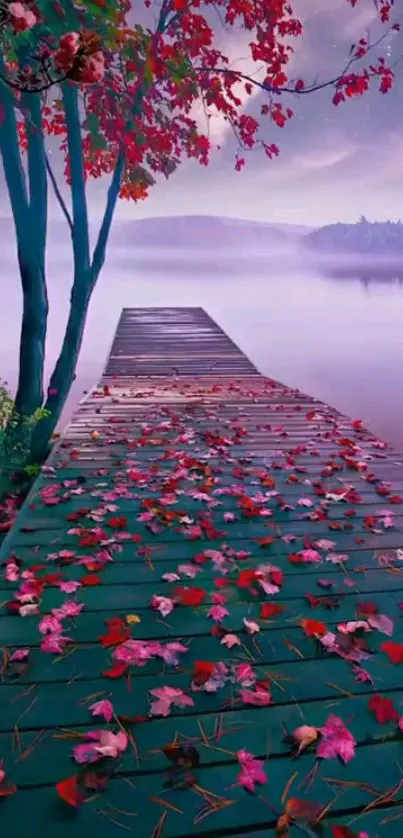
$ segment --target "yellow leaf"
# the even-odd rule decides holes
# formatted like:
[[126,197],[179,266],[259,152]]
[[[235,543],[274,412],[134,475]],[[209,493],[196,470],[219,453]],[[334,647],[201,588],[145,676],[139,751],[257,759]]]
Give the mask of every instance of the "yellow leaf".
[[130,615],[126,615],[126,621],[128,625],[136,624],[141,622],[141,618],[137,615],[133,614],[128,614]]

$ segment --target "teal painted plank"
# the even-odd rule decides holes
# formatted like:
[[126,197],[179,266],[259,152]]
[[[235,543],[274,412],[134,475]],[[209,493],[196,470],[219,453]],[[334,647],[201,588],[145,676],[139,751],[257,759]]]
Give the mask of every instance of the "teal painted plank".
[[[130,716],[148,714],[150,705],[149,690],[169,686],[180,688],[194,699],[194,705],[180,709],[173,707],[171,716],[198,715],[205,713],[219,713],[228,708],[242,706],[240,700],[235,702],[238,692],[234,685],[228,684],[215,693],[191,692],[192,670],[190,666],[188,673],[143,676],[137,682],[135,676],[129,684],[124,680],[89,681],[41,684],[31,687],[3,685],[0,694],[0,731],[12,730],[15,724],[21,729],[27,728],[58,727],[88,724],[88,714],[87,705],[102,698],[109,698],[119,714]],[[299,665],[291,664],[255,666],[259,677],[271,679],[271,689],[274,705],[281,705],[329,700],[340,700],[340,695],[349,696],[365,693],[371,695],[374,689],[366,683],[357,683],[343,660],[337,659],[328,659],[325,667],[323,661],[302,661]],[[374,660],[367,667],[373,674],[377,690],[394,697],[395,691],[401,691],[401,674],[398,667],[393,668]]]
[[[79,479],[80,483],[85,489],[96,488],[113,485],[117,476],[115,470],[109,470],[101,474],[90,468],[83,470],[80,463],[80,468],[75,467],[56,470],[53,476],[46,474],[40,476],[37,484],[38,488],[65,480],[71,481]],[[275,481],[275,488],[281,495],[292,496],[304,494],[314,494],[314,488],[312,484],[319,480],[319,476],[315,477],[312,482],[306,482],[303,474],[299,476],[300,483],[288,482],[283,472],[271,469],[270,475]],[[356,487],[363,498],[370,497],[376,499],[379,504],[379,496],[372,485],[356,475],[351,474],[343,477],[346,483],[352,484]],[[220,486],[228,487],[234,484],[233,468],[220,469],[219,475],[213,471],[213,476],[220,479]],[[238,480],[244,485],[246,490],[261,484],[257,477],[247,472]],[[330,487],[340,486],[336,477],[323,479],[321,482]],[[120,470],[120,479],[133,489],[134,486],[127,473]],[[403,486],[403,481],[400,477],[393,481],[394,490],[401,490]],[[169,469],[161,464],[160,470],[161,477],[168,474]]]
[[[131,608],[142,611],[150,608],[150,603],[154,595],[172,597],[179,586],[192,586],[203,587],[204,580],[202,574],[192,581],[185,577],[173,583],[163,582],[157,578],[154,582],[134,584],[108,584],[108,569],[99,576],[101,582],[99,586],[79,588],[76,593],[76,601],[85,603],[86,611],[101,611],[109,608],[113,611],[126,611]],[[287,605],[289,614],[298,613],[307,606],[301,598],[306,594],[311,594],[319,598],[320,602],[327,603],[329,596],[316,586],[312,576],[294,575],[287,576],[285,567],[284,580],[279,592],[275,597],[268,597],[256,584],[253,590],[236,588],[237,573],[228,575],[228,585],[227,604],[229,608],[244,602],[280,602]],[[354,608],[351,598],[361,597],[391,591],[399,602],[403,600],[403,574],[399,569],[395,572],[387,574],[381,570],[368,571],[364,574],[355,574],[352,580],[355,586],[353,589],[344,584],[346,577],[341,573],[336,577],[332,574],[333,586],[330,596],[342,596],[347,598],[346,605]],[[57,588],[46,588],[41,598],[43,612],[49,612],[53,608],[59,608],[67,596]],[[7,615],[7,604],[0,604],[0,617]],[[335,608],[335,614],[339,614],[339,609]],[[205,581],[211,584],[211,577]],[[70,578],[68,572],[64,578]]]
[[[357,526],[365,516],[377,516],[377,507],[379,507],[379,495],[372,504],[364,503],[354,505],[343,502],[339,503],[329,503],[326,512],[327,518],[332,521],[349,520]],[[101,509],[108,501],[98,497],[93,497],[91,493],[87,493],[64,500],[63,496],[66,490],[62,488],[59,495],[61,499],[51,516],[52,520],[54,515],[59,516],[61,520],[65,521],[67,515],[78,514],[78,511]],[[282,501],[294,506],[294,509],[282,511],[279,505],[275,502],[267,503],[264,508],[270,509],[276,523],[283,524],[296,521],[320,508],[320,498],[316,498],[301,490],[299,494],[302,498],[309,496],[313,505],[309,509],[297,505],[299,498],[294,496],[291,501],[282,495]],[[161,492],[144,491],[141,499],[122,499],[116,498],[112,503],[118,510],[112,514],[129,514],[133,519],[144,510],[144,500],[154,499],[158,501],[161,496]],[[212,520],[216,522],[222,522],[224,512],[231,512],[241,519],[242,515],[238,504],[235,499],[224,496],[212,496],[212,500],[219,501],[220,507],[213,507],[210,513]],[[208,503],[178,496],[177,503],[170,505],[170,510],[180,510],[185,508],[191,514],[208,511],[209,507]],[[49,510],[37,495],[26,518],[41,519],[49,515]],[[400,506],[396,506],[395,526],[402,526],[403,516],[399,512]],[[245,492],[246,497],[253,497],[254,492]],[[109,494],[107,490],[101,494]],[[81,515],[83,521],[86,515]]]
[[[148,610],[141,612],[141,622],[136,625],[134,634],[138,639],[180,636],[185,637],[200,633],[206,634],[211,632],[213,621],[207,617],[207,608],[183,607],[176,607],[166,619],[161,618],[159,613]],[[344,599],[336,612],[320,606],[314,611],[307,611],[307,601],[295,599],[277,624],[283,628],[295,626],[304,617],[324,620],[328,626],[347,620],[355,620],[355,606],[363,600],[362,596],[351,594]],[[105,620],[116,615],[124,618],[136,609],[131,609],[109,609],[105,611],[83,612],[73,620],[69,619],[65,621],[65,627],[73,642],[95,642],[100,635],[105,633]],[[37,626],[38,618],[34,616],[21,617],[14,616],[0,618],[0,631],[3,645],[14,645],[37,644],[39,636]],[[260,603],[233,604],[225,621],[226,631],[237,632],[244,630],[243,618],[260,621]],[[371,594],[371,602],[375,604],[381,613],[385,613],[393,619],[403,619],[402,611],[399,606],[400,599],[389,594]]]
[[[403,533],[388,530],[380,536],[372,534],[356,532],[351,534],[336,532],[324,528],[311,531],[312,540],[323,538],[328,538],[336,542],[337,548],[341,551],[353,549],[357,545],[356,538],[360,538],[360,543],[366,550],[403,548]],[[37,529],[33,532],[16,532],[13,543],[18,547],[22,546],[27,547],[47,544],[51,547],[58,544],[73,545],[78,544],[78,536],[67,533],[64,529],[58,527],[46,529]],[[199,549],[203,546],[207,549],[219,549],[224,542],[238,550],[257,548],[249,533],[244,532],[238,539],[230,531],[218,540],[202,539],[194,540]],[[152,537],[152,543],[148,533],[148,540],[151,545],[166,545],[175,545],[175,555],[189,555],[189,549],[179,534],[165,530],[161,533]],[[285,549],[281,541],[279,546],[282,553],[288,552],[294,552],[299,542],[303,541],[304,528],[299,528],[299,532],[293,533],[297,540],[293,544],[293,549]],[[253,537],[263,537],[273,534],[267,529],[263,529],[260,534],[254,533]],[[133,526],[131,530],[132,534],[141,534],[140,527]],[[284,532],[288,532],[289,526]]]
[[[212,662],[224,661],[229,664],[254,661],[256,665],[276,666],[294,662],[300,664],[301,660],[314,660],[319,659],[322,664],[328,665],[328,657],[313,639],[305,636],[300,627],[285,625],[281,628],[276,627],[278,621],[263,623],[258,639],[245,634],[241,634],[242,646],[229,649],[210,634],[193,634],[189,637],[176,635],[163,638],[168,642],[173,639],[182,642],[190,651],[181,656],[179,668],[167,667],[161,659],[153,659],[144,666],[134,670],[137,679],[145,675],[160,674],[167,671],[174,675],[176,671],[191,670],[193,660],[206,660]],[[37,645],[30,645],[29,665],[23,675],[18,678],[18,685],[99,678],[103,670],[110,664],[111,652],[95,642],[72,646],[65,655],[57,656],[42,653],[38,647],[40,640],[39,632],[35,629],[31,639]],[[364,662],[365,668],[384,685],[386,659],[382,660],[375,657]],[[378,652],[386,637],[378,632],[371,634],[369,645],[374,654]],[[393,642],[403,643],[403,619],[394,624]],[[10,670],[10,675],[3,674],[3,682],[12,684],[14,676]],[[140,640],[138,626],[132,636]],[[351,689],[354,692],[355,686],[352,680]],[[200,624],[199,633],[204,628]],[[397,669],[397,677],[401,677]],[[266,624],[272,627],[266,629]]]
[[[350,538],[358,536],[368,539],[371,535],[371,530],[366,529],[361,518],[352,518],[340,523],[348,533],[332,530],[332,525],[325,521],[278,520],[276,515],[261,521],[253,520],[242,520],[239,515],[234,522],[228,523],[223,520],[222,514],[209,513],[207,509],[200,509],[201,513],[207,516],[209,521],[222,533],[222,537],[232,540],[264,537],[270,535],[289,533],[299,537],[309,535],[312,539],[324,537],[330,532],[335,532],[339,538]],[[19,528],[33,528],[40,536],[42,530],[63,530],[67,527],[84,527],[90,530],[99,525],[93,519],[85,515],[70,523],[62,513],[60,507],[57,506],[26,513],[19,523]],[[140,535],[145,539],[151,539],[157,542],[161,540],[175,542],[187,537],[185,527],[179,523],[163,528],[160,534],[152,535],[146,525],[137,520],[137,515],[128,514],[127,523],[122,530]],[[403,516],[394,515],[394,525],[385,529],[380,522],[373,525],[382,533],[374,538],[383,539],[388,547],[403,543]],[[108,520],[119,514],[119,511],[103,515],[100,525],[108,529]],[[181,507],[185,515],[189,513],[185,502]]]
[[[292,763],[290,759],[290,747],[284,740],[284,730],[291,732],[303,724],[319,727],[324,725],[330,713],[335,713],[345,720],[356,739],[358,746],[373,745],[366,752],[369,758],[375,758],[377,751],[372,747],[396,736],[393,725],[378,725],[368,709],[368,696],[357,696],[330,702],[317,702],[299,707],[292,705],[255,710],[231,710],[220,716],[215,714],[151,720],[134,724],[131,729],[135,738],[138,758],[134,764],[132,751],[128,749],[122,756],[119,770],[137,775],[166,770],[168,761],[160,748],[172,742],[185,743],[190,742],[199,750],[203,766],[234,763],[236,752],[244,746],[247,736],[248,746],[255,756],[265,759],[285,758],[290,766],[290,771],[301,768],[301,761]],[[71,761],[73,747],[80,742],[86,731],[99,727],[99,721],[88,714],[88,724],[78,728],[76,738],[72,729],[65,736],[63,731],[44,729],[38,731],[20,730],[18,740],[9,734],[0,734],[0,749],[10,774],[18,786],[34,786],[58,782],[64,778]],[[395,707],[402,706],[403,693],[393,695]],[[116,730],[116,725],[101,724],[103,729]]]
[[[106,564],[101,576],[103,582],[110,584],[125,584],[136,585],[144,583],[164,584],[162,577],[168,573],[175,573],[181,564],[180,560],[168,560],[163,563],[147,564],[142,556],[131,556],[132,548],[126,554],[126,561],[121,561],[125,553],[114,554],[113,561]],[[310,592],[316,590],[317,580],[309,577],[329,577],[329,584],[338,584],[346,578],[342,570],[330,562],[323,561],[319,566],[312,563],[302,565],[289,562],[285,555],[275,557],[276,565],[288,575],[285,584],[289,584],[289,577],[298,577],[308,588]],[[349,552],[345,565],[353,579],[357,575],[356,581],[361,590],[361,584],[366,584],[367,579],[372,580],[377,585],[377,578],[389,578],[379,566],[379,559],[376,554],[357,550]],[[53,571],[60,572],[62,577],[77,582],[85,572],[84,567],[75,565],[64,566],[62,561],[53,560],[52,563],[44,563],[42,571],[38,572],[38,577]],[[48,554],[48,549],[31,553],[24,551],[13,554],[22,560],[27,567],[44,562]],[[254,569],[261,564],[268,563],[263,552],[237,565],[239,571],[243,570]],[[200,566],[196,581],[203,586],[217,575],[208,563]],[[3,573],[0,577],[0,589],[10,592],[18,589],[18,583],[7,583]],[[396,561],[392,570],[400,579],[402,569]],[[85,550],[95,558],[97,549]],[[231,578],[236,577],[236,572],[231,574]],[[188,582],[190,577],[183,576]]]
[[[26,834],[27,811],[30,817],[30,837],[37,838],[46,833],[50,818],[59,838],[71,838],[72,828],[79,837],[92,828],[103,838],[113,838],[122,833],[122,822],[132,831],[140,829],[144,836],[152,834],[164,810],[163,804],[154,802],[156,797],[174,805],[178,811],[167,810],[163,834],[168,838],[183,838],[194,833],[195,819],[202,810],[206,800],[191,791],[176,790],[170,793],[164,789],[163,778],[158,775],[137,777],[129,785],[124,777],[113,779],[101,800],[98,795],[73,815],[67,806],[58,801],[53,787],[24,791],[2,801],[5,822],[13,824],[12,838],[23,838]],[[245,827],[275,826],[276,818],[273,811],[280,813],[283,809],[280,797],[291,775],[290,764],[278,760],[271,766],[269,761],[265,767],[269,777],[267,788],[263,785],[262,793],[253,797],[253,805],[246,805],[249,800],[246,792],[238,783],[239,765],[202,768],[197,771],[198,785],[231,801],[230,805],[215,811],[198,828],[197,835],[224,834],[227,829],[241,835]],[[386,793],[398,783],[400,775],[397,763],[401,746],[396,742],[377,747],[377,762],[376,769],[365,748],[358,751],[355,760],[344,766],[333,761],[331,765],[322,766],[310,784],[309,797],[325,805],[331,803],[337,795],[337,800],[332,807],[333,817],[354,806],[364,807],[381,795]],[[301,780],[309,775],[310,759],[302,759],[301,764]],[[364,787],[357,788],[353,785],[358,775]],[[346,784],[340,790],[339,780]],[[267,803],[269,795],[271,809]]]

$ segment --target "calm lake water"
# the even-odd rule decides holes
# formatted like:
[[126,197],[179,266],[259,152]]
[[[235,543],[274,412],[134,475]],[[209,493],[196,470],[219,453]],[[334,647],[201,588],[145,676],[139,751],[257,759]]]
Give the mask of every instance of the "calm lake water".
[[[366,272],[348,271],[341,276],[328,271],[303,268],[296,254],[287,263],[269,254],[254,258],[247,254],[202,254],[155,251],[151,254],[115,250],[111,254],[93,297],[76,382],[64,418],[68,419],[83,390],[96,383],[104,364],[122,306],[203,306],[246,353],[263,373],[326,401],[353,418],[362,418],[371,429],[403,450],[403,282],[392,273],[372,276]],[[11,263],[1,271],[3,305],[0,315],[0,374],[14,384],[17,366],[19,321],[21,306],[18,279]],[[49,262],[49,275],[51,311],[48,342],[49,367],[55,358],[66,319],[57,312],[66,310],[71,273],[60,249]]]

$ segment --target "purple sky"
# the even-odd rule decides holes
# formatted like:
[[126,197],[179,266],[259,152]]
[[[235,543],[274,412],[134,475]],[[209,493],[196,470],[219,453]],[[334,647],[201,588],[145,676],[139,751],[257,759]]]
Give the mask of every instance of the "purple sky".
[[[331,89],[303,97],[288,97],[287,103],[294,109],[295,117],[283,131],[264,121],[265,138],[280,145],[281,156],[271,162],[259,151],[249,155],[247,167],[240,174],[234,171],[235,144],[221,118],[213,117],[211,123],[212,139],[221,144],[221,150],[213,153],[211,166],[207,169],[192,161],[185,161],[178,172],[168,181],[162,180],[152,191],[149,200],[136,205],[130,202],[120,202],[116,218],[134,219],[147,216],[186,214],[224,215],[279,222],[315,225],[337,221],[356,221],[362,213],[373,219],[399,218],[403,213],[403,117],[401,79],[398,68],[395,89],[385,97],[379,94],[375,86],[369,94],[337,108],[331,102]],[[373,41],[379,34],[373,0],[361,0],[354,11],[346,0],[294,0],[293,5],[305,25],[305,36],[295,42],[296,53],[292,61],[292,77],[302,76],[309,82],[331,78],[342,68],[351,46],[369,27]],[[233,65],[248,71],[248,34],[227,31],[217,25],[218,44],[233,58]],[[107,183],[103,181],[90,185],[89,194],[92,219],[98,218],[103,209]],[[392,62],[403,52],[401,37],[395,33],[388,46]],[[257,113],[265,94],[259,94],[245,105],[246,112]],[[0,213],[8,216],[9,210],[5,190],[1,188]],[[145,18],[142,3],[139,12],[134,9],[134,19]],[[386,43],[373,56],[386,51]],[[203,123],[204,117],[201,111],[198,115]],[[52,213],[59,216],[56,206]]]
[[[212,120],[213,133],[221,142],[222,150],[215,153],[208,171],[193,162],[185,162],[178,173],[169,181],[158,184],[147,203],[136,206],[121,203],[119,216],[134,218],[152,215],[199,213],[216,214],[294,223],[320,224],[339,220],[354,221],[363,213],[374,219],[397,218],[403,215],[403,119],[401,79],[398,74],[395,90],[386,96],[379,94],[376,87],[364,97],[337,108],[332,104],[330,90],[307,97],[288,99],[295,113],[295,119],[282,131],[268,124],[264,133],[281,147],[281,157],[271,162],[258,152],[250,155],[247,168],[238,174],[233,169],[235,147],[231,135],[227,134],[222,120]],[[360,0],[357,10],[352,10],[346,0],[294,0],[293,5],[305,26],[305,36],[295,43],[296,52],[292,66],[293,77],[301,75],[309,82],[330,78],[342,68],[352,43],[369,29],[374,41],[381,31],[376,26],[374,0]],[[233,34],[221,33],[218,28],[217,35],[234,59],[247,56],[248,35],[235,42]],[[388,45],[392,61],[400,55],[401,38],[396,35],[373,55],[384,54]],[[252,114],[264,100],[263,93],[246,107]]]

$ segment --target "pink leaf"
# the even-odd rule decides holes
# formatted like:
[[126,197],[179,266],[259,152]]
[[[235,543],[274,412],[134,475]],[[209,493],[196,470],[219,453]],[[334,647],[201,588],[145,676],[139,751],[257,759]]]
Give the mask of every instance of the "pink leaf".
[[238,776],[238,782],[248,791],[252,793],[255,792],[256,785],[264,785],[267,781],[267,775],[263,769],[264,761],[255,759],[253,755],[243,749],[237,752],[237,759],[241,766],[241,771]]
[[220,604],[217,604],[210,608],[208,612],[207,616],[217,622],[222,622],[229,614],[228,610]]
[[239,694],[241,699],[245,704],[249,704],[253,706],[266,706],[271,704],[272,699],[270,693],[265,690],[257,688],[257,689],[253,691],[248,689],[241,690]]
[[236,635],[232,633],[229,633],[224,636],[221,641],[221,645],[225,645],[228,649],[232,649],[235,646],[240,646],[241,642],[240,638]]
[[90,705],[89,709],[93,716],[102,716],[109,725],[114,714],[114,709],[112,703],[108,700],[102,700]]
[[376,615],[372,615],[368,617],[368,622],[371,627],[386,635],[390,637],[393,635],[394,627],[393,620],[386,616],[387,615],[380,614]]
[[10,658],[10,661],[15,662],[20,662],[25,660],[29,657],[30,651],[30,649],[16,649],[12,654]]
[[317,748],[317,757],[324,759],[330,759],[338,757],[345,763],[349,762],[355,755],[356,742],[353,736],[339,717],[333,714],[330,714],[324,726],[320,729],[321,739]]
[[247,633],[252,635],[261,631],[258,623],[254,621],[244,618],[243,620],[244,626],[247,632]]

